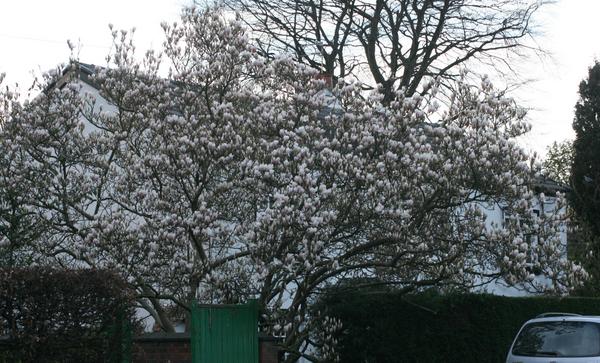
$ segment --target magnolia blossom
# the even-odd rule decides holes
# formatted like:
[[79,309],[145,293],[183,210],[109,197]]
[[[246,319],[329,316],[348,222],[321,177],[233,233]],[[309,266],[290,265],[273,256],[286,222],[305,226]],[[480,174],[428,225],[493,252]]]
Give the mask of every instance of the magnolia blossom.
[[[283,346],[291,352],[318,359],[305,351],[316,320],[310,305],[321,289],[346,278],[366,277],[389,283],[406,292],[429,286],[466,288],[500,278],[510,283],[565,293],[587,275],[579,266],[565,259],[559,238],[561,197],[556,210],[531,216],[536,196],[531,187],[535,171],[514,138],[528,131],[523,110],[495,91],[487,78],[478,86],[459,84],[450,104],[441,107],[436,101],[436,82],[432,79],[428,96],[396,94],[393,101],[383,105],[381,92],[364,93],[358,84],[342,82],[329,90],[313,71],[284,56],[270,61],[258,56],[239,21],[226,21],[220,12],[187,10],[179,24],[162,24],[167,38],[161,53],[149,52],[139,62],[129,32],[113,32],[114,48],[105,67],[98,67],[88,83],[78,80],[76,72],[47,74],[43,92],[23,105],[2,92],[0,151],[2,167],[0,194],[10,189],[25,214],[45,225],[32,247],[43,261],[74,267],[89,266],[119,270],[136,292],[140,306],[147,310],[166,331],[174,328],[167,312],[175,305],[187,310],[193,300],[209,303],[232,303],[258,297],[264,329],[285,336]],[[487,226],[483,205],[500,204],[510,217],[501,225]],[[551,279],[551,285],[541,285],[531,278],[533,266]],[[19,241],[15,235],[3,235],[0,248]],[[11,222],[5,213],[1,215],[0,226]],[[523,237],[533,232],[538,237],[534,242]],[[330,356],[332,347],[326,346],[320,352]]]

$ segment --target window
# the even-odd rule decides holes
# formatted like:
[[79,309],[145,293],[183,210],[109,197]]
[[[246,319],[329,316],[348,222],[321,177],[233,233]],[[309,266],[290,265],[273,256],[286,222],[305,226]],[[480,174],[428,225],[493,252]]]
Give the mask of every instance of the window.
[[539,209],[532,209],[532,217],[521,218],[517,215],[511,215],[506,209],[502,209],[502,216],[505,227],[512,223],[512,226],[516,227],[520,231],[520,235],[525,243],[531,247],[530,251],[526,251],[527,257],[526,261],[527,265],[527,270],[535,275],[540,275],[542,272],[537,263],[538,257],[535,252],[534,248],[537,244],[539,240],[539,234],[537,230],[530,228],[534,215],[539,218],[541,213]]
[[527,324],[522,330],[517,338],[512,351],[513,355],[525,356],[548,357],[583,357],[600,356],[600,324],[582,321],[551,321],[549,322],[538,322]]

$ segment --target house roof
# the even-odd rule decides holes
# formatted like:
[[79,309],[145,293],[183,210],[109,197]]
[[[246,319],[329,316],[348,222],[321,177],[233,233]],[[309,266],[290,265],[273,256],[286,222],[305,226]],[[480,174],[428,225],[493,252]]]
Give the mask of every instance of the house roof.
[[567,185],[558,182],[544,175],[539,175],[541,176],[537,176],[533,185],[534,190],[539,193],[551,194],[555,194],[556,192],[567,193],[573,190]]
[[74,78],[76,78],[82,81],[95,88],[98,88],[96,84],[93,79],[93,76],[101,67],[92,64],[84,63],[77,61],[73,61],[63,69],[62,74],[57,80],[46,87],[45,92],[55,88],[61,89],[67,83]]

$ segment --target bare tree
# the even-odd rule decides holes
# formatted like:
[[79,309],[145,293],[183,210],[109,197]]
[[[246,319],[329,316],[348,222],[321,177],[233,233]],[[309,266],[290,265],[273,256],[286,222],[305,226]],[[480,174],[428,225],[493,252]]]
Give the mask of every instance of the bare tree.
[[262,54],[269,57],[282,54],[292,55],[295,60],[333,77],[334,82],[340,78],[354,78],[362,81],[367,88],[382,87],[387,102],[392,98],[396,90],[403,89],[409,95],[424,89],[420,88],[425,77],[438,77],[442,79],[458,79],[459,66],[472,61],[504,71],[508,71],[512,68],[506,59],[527,47],[526,38],[534,32],[530,17],[546,2],[537,0],[286,0],[224,0],[229,8],[239,12],[258,40],[258,47]]

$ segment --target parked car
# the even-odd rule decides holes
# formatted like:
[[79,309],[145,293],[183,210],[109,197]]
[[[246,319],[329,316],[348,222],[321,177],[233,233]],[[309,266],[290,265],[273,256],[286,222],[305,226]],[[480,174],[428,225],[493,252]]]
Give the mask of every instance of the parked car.
[[562,313],[544,313],[528,321],[522,326],[512,344],[505,363],[600,363],[600,316],[590,316]]

